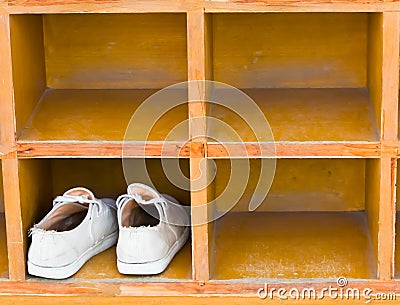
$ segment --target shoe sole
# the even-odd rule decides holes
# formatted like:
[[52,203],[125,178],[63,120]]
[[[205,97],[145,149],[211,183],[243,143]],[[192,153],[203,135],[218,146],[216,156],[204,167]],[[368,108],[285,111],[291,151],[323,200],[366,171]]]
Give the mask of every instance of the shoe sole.
[[127,263],[117,260],[117,266],[118,270],[121,274],[132,275],[153,275],[162,273],[167,267],[179,250],[184,246],[188,239],[190,231],[189,227],[186,227],[184,232],[181,237],[177,240],[164,257],[156,261],[149,262],[145,263]]
[[87,250],[76,260],[72,263],[68,265],[61,267],[48,267],[40,266],[36,265],[28,260],[28,273],[35,276],[51,279],[65,279],[75,274],[89,259],[113,246],[117,242],[118,236],[118,230],[106,237],[101,241],[96,244]]

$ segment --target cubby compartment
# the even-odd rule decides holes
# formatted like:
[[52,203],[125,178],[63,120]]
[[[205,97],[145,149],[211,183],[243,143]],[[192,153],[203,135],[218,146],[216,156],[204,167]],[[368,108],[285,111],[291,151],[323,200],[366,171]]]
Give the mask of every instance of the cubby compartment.
[[[161,159],[134,159],[124,160],[125,167],[120,159],[26,159],[19,161],[19,171],[21,198],[22,226],[25,233],[25,254],[30,242],[28,235],[29,228],[40,221],[52,207],[52,199],[58,195],[62,195],[68,189],[78,186],[83,186],[93,191],[96,197],[101,198],[106,197],[115,199],[120,195],[126,193],[127,183],[139,182],[153,185],[159,192],[170,194],[176,198],[183,204],[190,205],[190,199],[189,184],[187,178],[189,171],[189,162],[185,159],[170,159],[161,161]],[[70,280],[103,280],[112,279],[143,282],[150,281],[185,281],[191,279],[191,242],[189,241],[175,257],[169,266],[162,274],[155,276],[124,276],[118,272],[116,264],[116,251],[113,247],[99,254],[88,261]],[[174,181],[184,187],[181,189],[175,186],[164,173],[163,166],[169,167],[169,171],[164,171],[170,176],[178,177]],[[177,172],[171,172],[173,167]]]
[[[216,81],[222,82],[243,90],[256,104],[268,120],[275,141],[280,142],[379,142],[380,132],[381,90],[381,55],[379,43],[382,35],[381,28],[382,13],[213,13],[206,16],[206,25],[208,53],[208,74]],[[210,104],[209,115],[223,121],[237,132],[242,142],[271,141],[274,139],[258,139],[251,128],[259,125],[258,112],[239,104],[244,102],[240,96],[229,95],[229,100],[224,97],[224,90],[216,86],[210,96],[211,100],[225,103],[225,107],[214,103]],[[232,142],[232,138],[218,125],[209,124],[208,136],[223,142]],[[236,108],[244,113],[234,113],[231,108]]]
[[0,159],[0,279],[7,278],[8,278],[8,254],[7,249],[6,228],[5,221],[4,196],[3,189],[2,168],[2,163]]
[[[268,189],[266,180],[260,179],[261,158],[250,160],[250,176],[242,197],[223,199],[223,193],[227,188],[230,177],[230,172],[235,163],[228,160],[215,160],[216,175],[212,185],[215,200],[209,215],[217,215],[226,210],[233,201],[237,203],[230,211],[209,224],[210,238],[210,264],[211,278],[215,280],[314,279],[333,279],[341,276],[357,279],[375,279],[377,274],[378,224],[379,184],[380,159],[277,159],[276,172],[270,189],[262,203],[254,212],[249,212],[249,202],[253,195],[261,199]],[[255,191],[259,179],[263,184]]]
[[[165,13],[155,14],[146,13],[142,14],[74,14],[12,15],[10,24],[15,105],[18,143],[59,142],[75,144],[81,142],[122,142],[131,117],[143,102],[159,90],[173,84],[187,80],[186,13]],[[149,135],[128,138],[137,141],[163,141],[174,126],[188,118],[187,104],[183,103],[162,116],[155,124]],[[176,97],[169,95],[170,99],[178,99],[187,102],[187,93],[183,90],[177,90]],[[154,114],[160,112],[160,105],[146,104],[147,113]],[[150,119],[142,114],[142,120]]]

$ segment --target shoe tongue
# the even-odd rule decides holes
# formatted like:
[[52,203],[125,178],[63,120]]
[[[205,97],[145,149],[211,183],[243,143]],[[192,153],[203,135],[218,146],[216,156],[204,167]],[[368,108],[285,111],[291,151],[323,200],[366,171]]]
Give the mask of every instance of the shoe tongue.
[[85,188],[81,187],[77,187],[79,188],[74,188],[69,190],[64,193],[64,195],[75,196],[88,196],[88,199],[93,200],[95,199],[95,197],[93,193],[89,190]]
[[157,198],[162,198],[162,196],[155,190],[148,186],[142,184],[136,183],[128,186],[128,194],[132,195],[136,194],[142,197],[142,199],[146,201]]

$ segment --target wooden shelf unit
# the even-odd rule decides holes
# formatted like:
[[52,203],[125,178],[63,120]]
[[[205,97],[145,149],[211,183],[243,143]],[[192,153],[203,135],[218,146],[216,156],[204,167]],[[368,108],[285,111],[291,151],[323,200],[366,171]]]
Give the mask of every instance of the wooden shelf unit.
[[[131,304],[180,302],[198,304],[225,304],[237,298],[247,304],[265,302],[256,298],[261,283],[272,281],[276,288],[307,287],[323,288],[341,276],[349,277],[349,287],[369,288],[384,292],[400,292],[398,279],[399,255],[395,221],[398,150],[400,146],[398,127],[400,3],[376,1],[292,1],[280,0],[250,1],[90,1],[32,1],[9,0],[0,2],[0,147],[4,196],[4,222],[0,216],[0,302],[51,304],[61,296],[72,304]],[[191,240],[162,275],[151,277],[122,276],[116,271],[115,252],[111,249],[93,258],[72,278],[62,281],[49,281],[28,276],[26,272],[27,230],[49,210],[54,196],[75,185],[87,185],[99,196],[116,196],[126,191],[121,159],[123,155],[131,157],[132,163],[146,161],[158,189],[172,194],[191,206],[193,219],[206,219],[216,211],[204,205],[217,197],[226,182],[229,160],[251,158],[250,183],[233,211],[210,223],[193,226]],[[155,126],[148,139],[136,139],[123,151],[125,127],[134,111],[154,92],[169,85],[186,81],[212,80],[225,82],[244,90],[266,115],[276,141],[256,143],[246,124],[228,110],[206,102],[207,92],[204,86],[188,87],[188,102],[165,115]],[[269,194],[259,209],[251,213],[246,210],[262,160],[277,158],[276,176]],[[186,182],[188,192],[172,187],[161,173],[160,160],[177,160],[192,183]],[[226,138],[224,133],[210,125],[206,116],[222,119],[237,131],[243,143]],[[173,124],[189,119],[186,132],[179,139],[163,142]],[[144,172],[140,170],[129,177],[129,181],[142,181]],[[212,182],[214,164],[220,165]],[[210,140],[207,135],[219,139],[220,143]],[[330,300],[324,299],[318,303],[330,304]]]

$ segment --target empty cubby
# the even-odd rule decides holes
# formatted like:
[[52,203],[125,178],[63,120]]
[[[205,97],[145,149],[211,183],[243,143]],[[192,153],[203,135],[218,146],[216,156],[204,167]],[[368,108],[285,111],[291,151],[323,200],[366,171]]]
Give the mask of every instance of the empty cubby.
[[[149,14],[74,14],[12,15],[10,25],[17,135],[19,142],[64,141],[122,141],[130,119],[141,104],[160,89],[173,84],[187,80],[186,14],[178,13]],[[163,141],[172,127],[171,122],[182,122],[188,117],[187,104],[181,104],[163,116],[147,138],[138,138],[137,140]],[[158,109],[153,103],[147,111],[156,113]]]
[[[320,141],[348,142],[352,141],[371,142],[378,141],[380,133],[381,89],[381,60],[378,42],[381,40],[380,13],[213,13],[206,16],[207,23],[208,69],[212,79],[241,89],[256,103],[269,122],[275,141],[307,142]],[[209,108],[209,115],[224,121],[236,131],[243,142],[254,142],[258,140],[247,125],[258,125],[257,112],[249,113],[246,122],[226,107],[213,104]],[[224,142],[229,142],[229,138],[219,129],[210,127],[208,133],[212,138],[216,138]],[[212,99],[218,100],[224,92],[216,88]],[[226,104],[230,106],[243,102],[234,98]]]
[[[27,159],[19,161],[19,167],[22,219],[22,224],[25,235],[25,252],[29,245],[28,232],[29,228],[40,221],[52,208],[52,199],[58,195],[62,195],[66,190],[78,186],[86,187],[91,190],[97,198],[116,198],[120,195],[126,193],[127,183],[139,182],[148,184],[152,183],[159,192],[170,194],[176,198],[183,204],[190,205],[190,195],[188,181],[183,177],[187,177],[189,170],[189,161],[184,159],[178,160],[170,159],[162,162],[170,162],[171,166],[166,165],[170,168],[174,168],[183,175],[169,171],[169,175],[175,175],[180,183],[185,188],[181,189],[170,183],[163,171],[163,165],[160,159],[136,159],[124,160],[125,168],[120,159]],[[161,275],[145,277],[126,276],[119,273],[116,264],[116,253],[115,246],[90,259],[71,279],[89,280],[114,279],[141,281],[164,281],[168,280],[183,281],[191,279],[191,243],[190,240],[177,255],[165,271]],[[144,166],[149,174],[149,178],[144,170],[140,171]]]
[[[210,264],[211,278],[215,280],[312,279],[328,279],[343,276],[356,279],[375,279],[377,274],[378,229],[379,175],[379,159],[277,159],[276,171],[270,190],[260,206],[253,212],[249,212],[248,204],[253,195],[260,197],[268,190],[268,184],[262,179],[260,188],[255,191],[258,182],[261,165],[260,159],[252,159],[249,164],[250,168],[249,183],[233,208],[210,224]],[[229,182],[231,168],[236,165],[228,160],[215,160],[216,175],[212,184],[214,203],[209,215],[220,215],[232,201],[226,200],[222,195]],[[243,180],[247,176],[243,172]]]
[[[8,264],[7,241],[6,236],[5,215],[4,204],[3,185],[3,181],[1,173],[0,176],[0,278],[8,278]],[[0,159],[0,173],[2,172],[1,161]]]

